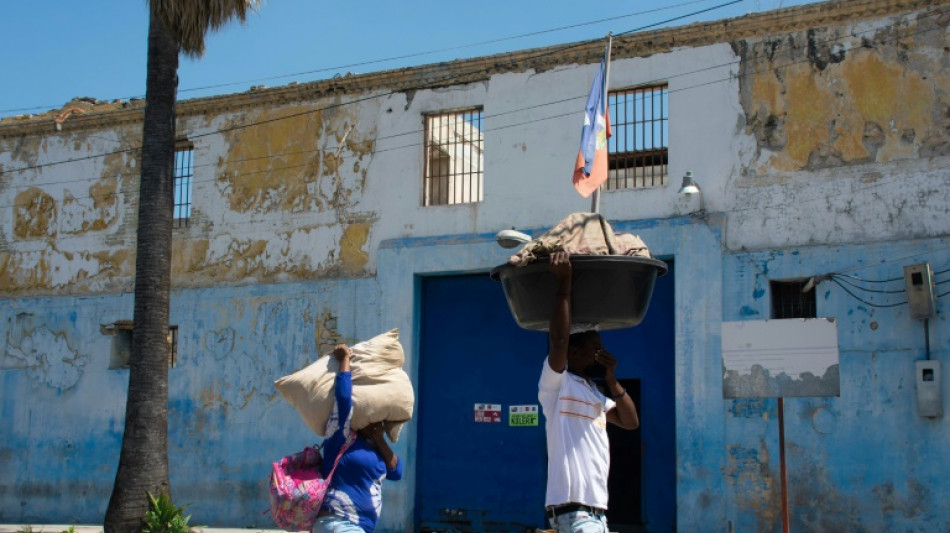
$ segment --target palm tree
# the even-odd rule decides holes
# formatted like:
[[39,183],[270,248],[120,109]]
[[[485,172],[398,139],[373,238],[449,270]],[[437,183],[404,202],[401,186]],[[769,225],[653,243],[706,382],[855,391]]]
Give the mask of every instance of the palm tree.
[[205,34],[236,18],[244,22],[248,13],[260,4],[260,0],[150,0],[146,94],[143,133],[134,299],[134,322],[125,425],[118,469],[104,524],[105,533],[136,533],[142,530],[142,520],[148,508],[148,494],[170,494],[168,466],[168,328],[173,212],[173,184],[178,56],[180,51],[197,58],[203,54]]

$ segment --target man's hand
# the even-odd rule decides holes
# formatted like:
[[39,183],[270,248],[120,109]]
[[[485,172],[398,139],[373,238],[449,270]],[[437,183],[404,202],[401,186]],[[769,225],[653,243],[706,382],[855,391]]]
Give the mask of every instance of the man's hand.
[[615,356],[614,356],[604,348],[601,348],[595,352],[594,357],[595,361],[600,364],[606,369],[605,380],[609,383],[616,382],[615,372],[618,365],[618,361]]
[[572,267],[570,262],[569,255],[566,251],[557,251],[550,256],[549,270],[557,276],[555,302],[549,325],[549,367],[555,372],[559,373],[563,372],[567,365],[568,345],[571,321]]
[[572,266],[570,262],[569,253],[563,250],[554,253],[550,257],[550,270],[561,279],[571,276],[572,270]]

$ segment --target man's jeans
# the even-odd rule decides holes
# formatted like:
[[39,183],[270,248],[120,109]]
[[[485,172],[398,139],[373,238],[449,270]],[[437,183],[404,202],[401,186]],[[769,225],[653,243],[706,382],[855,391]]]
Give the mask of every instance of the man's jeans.
[[585,511],[577,511],[557,516],[557,517],[549,519],[551,527],[559,533],[608,533],[606,516],[602,514],[598,516]]

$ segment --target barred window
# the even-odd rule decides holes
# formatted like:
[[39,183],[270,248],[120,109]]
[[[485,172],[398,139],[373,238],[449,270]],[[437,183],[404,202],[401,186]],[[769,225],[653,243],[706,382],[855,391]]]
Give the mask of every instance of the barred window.
[[[99,325],[102,334],[111,336],[112,340],[109,369],[129,369],[132,346],[132,338],[134,327],[134,321],[126,319],[127,320],[118,320],[112,323]],[[168,362],[169,368],[177,367],[178,349],[178,325],[168,325],[166,340],[168,347]]]
[[668,85],[635,88],[609,92],[608,105],[612,135],[608,140],[609,165],[608,178],[604,185],[605,190],[652,187],[665,185],[667,178],[668,156]]
[[815,288],[810,288],[808,292],[803,292],[808,280],[797,280],[785,281],[771,280],[770,285],[772,309],[772,318],[778,319],[797,318],[816,318],[816,305]]
[[448,205],[479,202],[483,199],[483,139],[482,126],[483,114],[481,108],[472,108],[465,110],[425,115],[425,158],[423,206]]
[[173,219],[174,227],[187,227],[190,219],[193,173],[193,157],[194,149],[193,144],[186,142],[180,142],[176,144],[175,153],[174,178],[174,206]]

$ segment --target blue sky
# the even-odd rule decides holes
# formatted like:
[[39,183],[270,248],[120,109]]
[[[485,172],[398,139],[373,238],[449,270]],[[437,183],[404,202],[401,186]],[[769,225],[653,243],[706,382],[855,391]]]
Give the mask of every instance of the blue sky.
[[[265,0],[260,10],[252,14],[245,25],[235,23],[207,37],[205,56],[196,60],[182,58],[179,69],[179,99],[243,92],[255,85],[273,86],[324,79],[347,72],[362,73],[599,38],[612,31],[616,34],[676,19],[662,26],[679,26],[702,20],[714,20],[808,3],[813,0],[731,0],[684,0],[602,0],[594,10],[590,2],[559,0],[486,0],[470,3],[453,0],[396,2],[392,0],[329,3],[316,0]],[[147,9],[145,0],[98,0],[91,2],[40,0],[4,2],[0,49],[0,72],[4,77],[0,100],[0,117],[42,112],[60,107],[74,97],[91,97],[104,100],[145,96]]]

